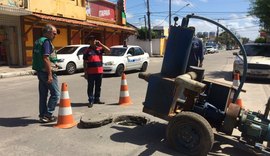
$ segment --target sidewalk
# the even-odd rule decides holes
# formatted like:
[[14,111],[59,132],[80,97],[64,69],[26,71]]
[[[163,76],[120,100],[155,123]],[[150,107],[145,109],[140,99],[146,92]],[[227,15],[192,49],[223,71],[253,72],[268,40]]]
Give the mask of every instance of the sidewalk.
[[32,66],[22,67],[14,67],[4,66],[0,66],[0,79],[4,78],[15,77],[19,76],[32,75],[35,73],[33,69],[32,71]]
[[[0,79],[5,78],[15,77],[28,75],[32,75],[36,72],[33,70],[32,71],[32,66],[20,67],[14,67],[4,66],[0,66]],[[151,57],[149,58],[151,59],[157,59],[163,57],[163,56],[156,55]]]

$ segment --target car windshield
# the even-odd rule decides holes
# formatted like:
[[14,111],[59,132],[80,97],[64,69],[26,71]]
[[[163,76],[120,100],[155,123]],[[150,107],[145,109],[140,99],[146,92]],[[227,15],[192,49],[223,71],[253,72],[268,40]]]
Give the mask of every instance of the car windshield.
[[110,53],[108,54],[105,55],[107,56],[123,56],[125,53],[127,49],[126,47],[120,47],[118,48],[112,48],[110,49]]
[[63,47],[65,48],[61,48],[61,49],[57,51],[57,54],[71,54],[79,47]]
[[[270,57],[270,45],[244,45],[244,47],[246,51],[247,56],[263,56]],[[241,53],[240,53],[241,55],[243,54]]]

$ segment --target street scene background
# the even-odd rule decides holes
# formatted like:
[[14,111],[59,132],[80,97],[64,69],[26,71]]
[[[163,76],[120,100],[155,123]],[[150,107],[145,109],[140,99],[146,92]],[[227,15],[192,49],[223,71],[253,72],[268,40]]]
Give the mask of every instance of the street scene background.
[[[38,123],[38,81],[35,75],[8,78],[0,79],[0,136],[1,140],[0,145],[0,155],[103,155],[114,156],[123,155],[130,156],[143,155],[141,156],[154,155],[160,156],[167,155],[181,155],[167,145],[165,137],[167,122],[142,112],[143,104],[145,98],[147,87],[147,82],[138,78],[138,71],[133,71],[126,73],[130,96],[132,100],[133,104],[126,106],[120,106],[118,103],[120,91],[121,77],[105,75],[103,79],[101,99],[107,103],[104,105],[95,105],[91,108],[87,107],[86,81],[83,77],[83,73],[77,73],[73,75],[59,74],[59,86],[65,81],[68,86],[68,90],[71,102],[73,116],[75,121],[79,123],[81,118],[88,114],[104,115],[111,115],[114,117],[121,115],[136,115],[144,117],[149,120],[147,124],[142,126],[136,125],[126,126],[113,123],[103,126],[97,128],[87,129],[80,127],[79,125],[69,129],[62,129],[54,128],[55,123],[45,124]],[[233,59],[232,51],[220,51],[219,53],[211,54],[205,56],[204,66],[205,70],[205,77],[226,83],[232,84],[232,80],[231,76]],[[248,80],[244,85],[245,93],[241,93],[241,97],[245,108],[254,111],[264,112],[265,105],[270,94],[270,88],[268,80]],[[230,144],[223,142],[215,142],[214,146],[209,155],[253,155],[250,153],[242,150]],[[163,57],[151,57],[149,67],[147,73],[160,73]],[[239,135],[239,131],[235,130],[233,135]],[[58,106],[54,115],[58,115]]]

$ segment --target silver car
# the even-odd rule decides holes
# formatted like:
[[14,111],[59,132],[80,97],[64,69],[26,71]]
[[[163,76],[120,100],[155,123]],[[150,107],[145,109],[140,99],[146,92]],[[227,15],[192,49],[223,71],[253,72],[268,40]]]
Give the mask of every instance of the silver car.
[[[247,72],[247,78],[270,78],[270,44],[250,43],[249,44],[245,44],[244,47],[247,54],[247,61],[248,65]],[[243,70],[243,60],[242,53],[241,51],[238,53],[234,53],[235,57],[236,56],[234,61],[233,68],[233,72],[237,71],[240,72],[240,76],[242,76]]]

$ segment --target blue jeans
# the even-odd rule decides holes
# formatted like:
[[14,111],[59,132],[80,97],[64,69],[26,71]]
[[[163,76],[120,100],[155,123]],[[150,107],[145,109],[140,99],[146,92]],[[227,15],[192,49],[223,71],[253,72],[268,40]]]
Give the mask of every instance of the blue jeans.
[[[59,100],[60,94],[58,83],[57,75],[54,73],[52,74],[53,80],[51,84],[48,84],[47,82],[48,78],[48,74],[49,73],[40,71],[36,73],[39,81],[39,117],[43,117],[43,116],[47,115],[51,116],[52,115]],[[47,104],[48,92],[49,90],[50,92],[50,96]]]
[[99,101],[100,100],[101,88],[103,74],[88,74],[88,89],[87,87],[88,99],[89,103],[96,101]]

